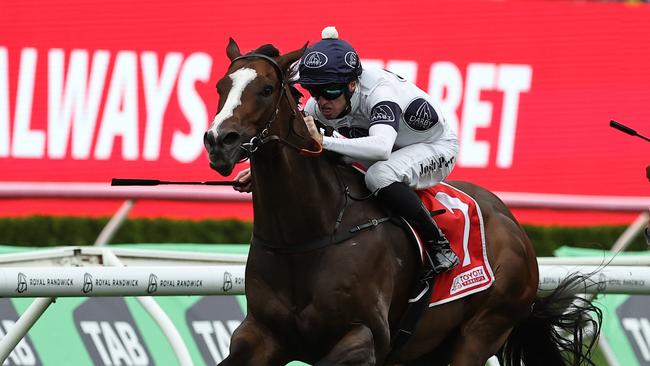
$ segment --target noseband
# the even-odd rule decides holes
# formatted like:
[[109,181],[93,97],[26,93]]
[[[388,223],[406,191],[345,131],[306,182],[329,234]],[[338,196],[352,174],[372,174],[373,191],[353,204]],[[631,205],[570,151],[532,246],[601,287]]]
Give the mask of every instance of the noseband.
[[[301,115],[295,102],[290,96],[290,92],[289,85],[286,80],[286,75],[275,59],[266,55],[257,53],[249,53],[251,54],[242,55],[233,59],[229,67],[231,67],[236,61],[246,59],[261,59],[270,63],[273,67],[281,84],[280,87],[280,95],[275,105],[275,109],[271,117],[261,131],[251,138],[250,142],[241,144],[241,148],[246,152],[249,157],[258,150],[259,147],[271,141],[277,141],[298,151],[303,155],[308,156],[319,156],[322,152],[322,146],[317,141],[312,139],[314,147],[314,151],[296,146],[280,136],[274,135],[269,135],[269,131],[273,122],[277,119],[280,103],[285,96],[291,112],[291,118],[294,119],[297,115]],[[293,127],[289,131],[288,135],[293,131]],[[298,135],[294,130],[294,134]]]

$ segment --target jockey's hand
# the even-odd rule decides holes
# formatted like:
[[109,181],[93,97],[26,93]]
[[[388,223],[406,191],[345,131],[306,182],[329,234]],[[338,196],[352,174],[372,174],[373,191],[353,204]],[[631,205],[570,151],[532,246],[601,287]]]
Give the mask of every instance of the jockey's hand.
[[245,168],[238,173],[234,179],[236,181],[237,181],[243,184],[239,186],[233,186],[234,190],[244,193],[250,193],[252,189],[252,185],[251,174],[250,168]]
[[306,125],[311,137],[318,142],[318,143],[322,145],[323,141],[323,136],[319,131],[315,124],[314,119],[312,116],[305,116],[304,119]]

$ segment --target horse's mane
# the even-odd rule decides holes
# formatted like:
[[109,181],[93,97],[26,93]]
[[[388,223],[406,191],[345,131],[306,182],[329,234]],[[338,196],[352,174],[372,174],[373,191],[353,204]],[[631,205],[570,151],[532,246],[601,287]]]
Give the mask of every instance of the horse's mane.
[[[303,95],[295,86],[297,82],[298,72],[298,68],[294,65],[290,65],[288,72],[285,76],[285,78],[288,83],[293,97],[297,104],[300,106],[300,101]],[[260,54],[274,58],[280,57],[280,52],[274,45],[270,44],[264,44],[256,49],[247,53],[248,54]]]

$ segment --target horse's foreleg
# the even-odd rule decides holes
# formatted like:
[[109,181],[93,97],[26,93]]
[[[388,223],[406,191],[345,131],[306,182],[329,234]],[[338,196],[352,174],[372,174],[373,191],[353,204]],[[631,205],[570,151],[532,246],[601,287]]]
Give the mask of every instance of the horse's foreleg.
[[367,326],[359,324],[349,331],[334,347],[327,356],[313,366],[332,366],[336,365],[373,366],[376,364],[375,350],[372,331]]
[[280,347],[277,342],[265,327],[247,317],[242,323],[234,332],[231,339],[230,350],[229,355],[218,366],[263,366],[284,365],[287,361],[281,356]]

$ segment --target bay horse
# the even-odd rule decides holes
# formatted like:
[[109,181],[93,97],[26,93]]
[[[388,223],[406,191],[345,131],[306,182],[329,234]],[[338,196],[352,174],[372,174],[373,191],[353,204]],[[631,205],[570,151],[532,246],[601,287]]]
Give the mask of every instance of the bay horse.
[[[212,167],[226,177],[240,160],[250,158],[254,223],[253,236],[246,268],[245,286],[248,314],[232,335],[230,353],[219,365],[275,366],[298,360],[315,365],[432,365],[483,366],[492,355],[498,355],[502,365],[536,365],[593,364],[588,357],[599,332],[599,310],[589,302],[574,295],[569,289],[578,280],[575,275],[546,297],[538,298],[538,266],[532,244],[505,204],[493,194],[473,184],[457,181],[448,183],[468,193],[479,204],[484,222],[488,256],[496,280],[487,290],[441,305],[426,308],[412,336],[401,348],[392,349],[391,342],[407,304],[420,262],[419,255],[402,227],[390,220],[346,236],[347,229],[386,216],[386,212],[366,189],[362,176],[330,153],[321,153],[321,148],[310,136],[296,102],[301,97],[291,81],[295,75],[290,66],[300,58],[306,47],[281,55],[273,45],[265,45],[243,56],[232,37],[225,51],[231,62],[226,73],[217,83],[218,112],[203,139]],[[582,331],[586,325],[596,328],[591,343]]]

